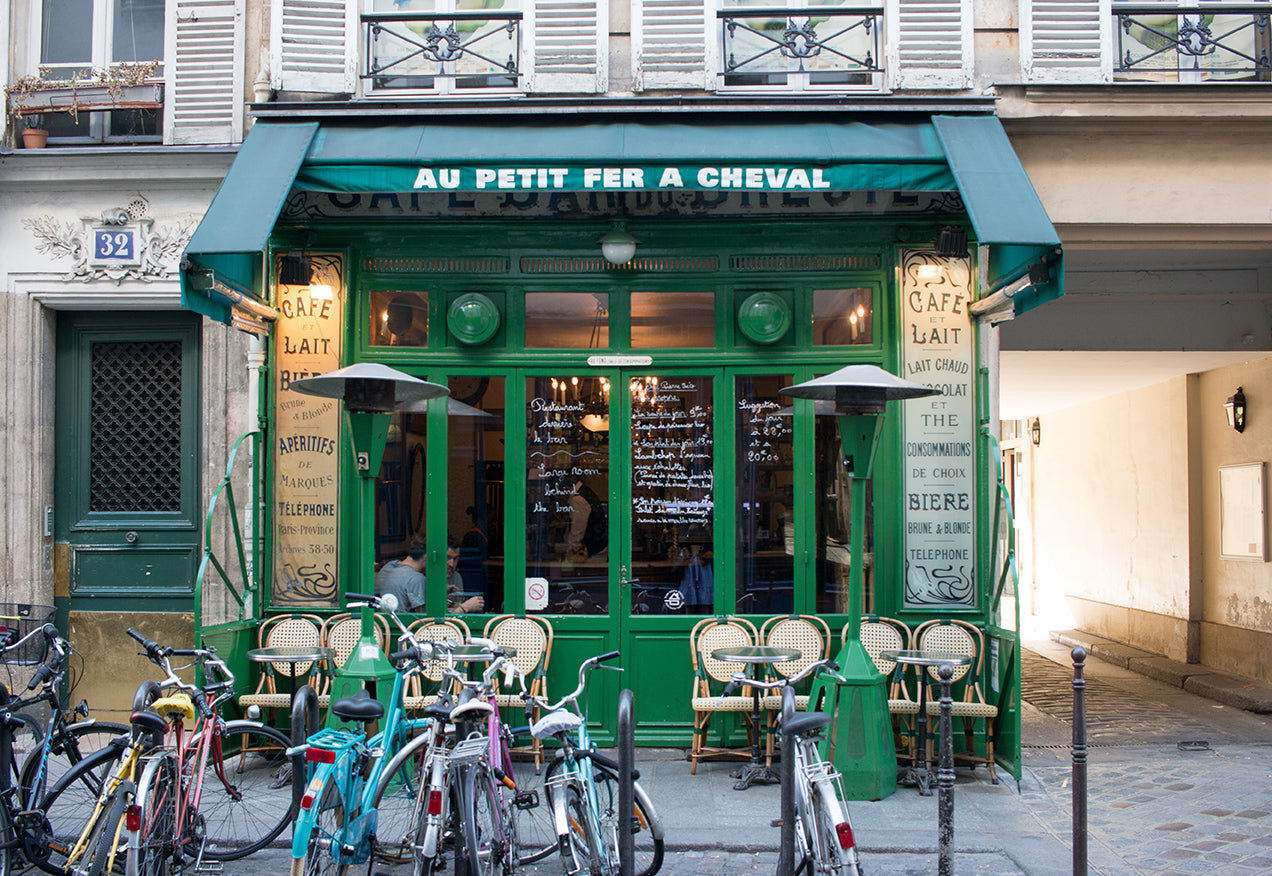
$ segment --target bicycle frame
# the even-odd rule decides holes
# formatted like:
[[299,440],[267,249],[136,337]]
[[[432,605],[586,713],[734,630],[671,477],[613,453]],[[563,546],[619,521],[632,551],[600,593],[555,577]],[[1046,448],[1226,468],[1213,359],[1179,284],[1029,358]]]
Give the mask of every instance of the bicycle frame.
[[[329,837],[331,858],[339,865],[366,863],[371,853],[371,836],[375,832],[377,812],[373,806],[374,796],[388,760],[401,745],[408,731],[426,727],[430,719],[411,719],[406,717],[403,700],[407,680],[417,669],[409,667],[396,673],[389,706],[382,720],[383,730],[368,738],[364,729],[343,729],[325,728],[305,741],[305,760],[314,765],[301,801],[301,809],[293,836],[293,857],[303,857],[306,853],[327,784],[336,780],[344,801],[356,801],[358,816]],[[364,778],[361,763],[368,758],[372,761],[370,771]]]

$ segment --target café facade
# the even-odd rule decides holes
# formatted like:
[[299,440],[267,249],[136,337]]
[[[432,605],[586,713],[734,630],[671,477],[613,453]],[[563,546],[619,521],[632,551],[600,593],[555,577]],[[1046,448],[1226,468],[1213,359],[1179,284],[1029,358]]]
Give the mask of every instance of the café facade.
[[[204,563],[199,595],[238,587],[230,617],[197,617],[202,634],[235,654],[255,645],[254,626],[272,612],[340,612],[371,569],[420,549],[426,556],[426,616],[479,596],[483,607],[464,618],[475,633],[495,613],[543,615],[555,630],[547,688],[564,688],[581,659],[617,647],[626,673],[599,676],[592,709],[608,732],[618,689],[634,690],[639,745],[687,745],[691,734],[689,630],[707,615],[819,615],[832,629],[832,655],[848,615],[849,490],[833,411],[782,390],[850,364],[870,364],[939,390],[939,395],[889,404],[871,480],[863,559],[865,611],[916,622],[958,616],[984,629],[988,644],[981,686],[999,707],[998,759],[1014,772],[1019,764],[1019,653],[1007,524],[996,453],[997,322],[1020,317],[1062,293],[1060,241],[995,116],[975,101],[932,112],[763,115],[651,113],[453,117],[295,114],[296,107],[265,107],[185,250],[181,279],[184,306],[259,337],[265,349],[258,394],[254,573],[233,585]],[[450,394],[395,413],[369,509],[362,508],[356,466],[338,402],[295,392],[292,381],[366,361],[447,386]],[[358,535],[364,513],[374,515],[373,545]]]

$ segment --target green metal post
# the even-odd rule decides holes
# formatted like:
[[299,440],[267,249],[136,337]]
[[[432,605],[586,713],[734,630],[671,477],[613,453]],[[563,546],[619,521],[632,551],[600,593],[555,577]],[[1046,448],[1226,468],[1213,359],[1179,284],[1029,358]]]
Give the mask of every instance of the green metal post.
[[834,766],[842,774],[845,794],[849,800],[879,800],[895,792],[897,765],[887,701],[886,681],[860,641],[864,580],[866,484],[869,479],[884,419],[880,413],[837,416],[845,464],[852,482],[851,521],[850,526],[849,617],[846,643],[836,658],[842,680],[824,678],[815,684],[810,703],[821,703],[820,708],[837,716],[830,731]]

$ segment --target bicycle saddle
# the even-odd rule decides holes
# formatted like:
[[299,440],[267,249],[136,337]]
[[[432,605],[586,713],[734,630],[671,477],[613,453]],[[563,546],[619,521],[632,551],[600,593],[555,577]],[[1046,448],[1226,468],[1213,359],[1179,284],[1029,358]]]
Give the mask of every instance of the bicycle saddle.
[[449,713],[451,721],[459,721],[477,715],[488,715],[495,710],[487,701],[474,698],[461,703],[453,708]]
[[424,708],[423,713],[426,717],[432,718],[438,720],[445,721],[450,718],[451,708],[450,704],[439,702],[434,702]]
[[156,713],[145,711],[135,711],[130,716],[130,722],[137,732],[148,734],[152,743],[157,744],[162,740],[166,730],[166,722]]
[[376,700],[371,698],[369,693],[365,690],[360,690],[352,697],[340,698],[330,705],[331,711],[340,718],[361,723],[367,723],[383,717],[385,709],[383,705]]
[[789,733],[801,736],[807,736],[819,731],[831,723],[832,717],[829,713],[821,712],[801,712],[786,721],[782,729],[784,733]]
[[531,732],[532,736],[539,739],[549,739],[560,733],[570,732],[578,728],[582,722],[582,718],[574,713],[564,710],[560,710],[546,715],[532,725]]
[[189,695],[183,691],[178,691],[170,696],[158,698],[150,706],[157,715],[167,715],[178,714],[185,718],[192,720],[196,717],[195,707]]

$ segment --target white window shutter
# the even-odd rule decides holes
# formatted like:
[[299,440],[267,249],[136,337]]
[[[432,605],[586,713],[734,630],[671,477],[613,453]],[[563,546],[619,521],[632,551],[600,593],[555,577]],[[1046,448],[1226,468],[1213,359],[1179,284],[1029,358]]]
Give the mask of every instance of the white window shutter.
[[608,83],[608,0],[534,0],[527,3],[523,23],[524,57],[528,59],[527,69],[523,71],[526,91],[533,93],[605,93]]
[[1099,83],[1112,81],[1112,23],[1111,0],[1020,0],[1020,30],[1022,75],[1024,82],[1047,83]]
[[718,26],[715,0],[631,0],[631,26],[633,89],[638,92],[674,88],[715,90],[718,53]]
[[245,40],[244,13],[245,0],[166,0],[165,59],[164,142],[168,144],[240,143],[243,135],[244,45]]
[[357,0],[273,0],[271,5],[270,50],[271,87],[281,91],[324,94],[354,94],[357,89],[357,71],[360,21]]
[[955,0],[890,0],[886,8],[886,49],[888,85],[892,89],[963,89],[970,86],[973,63],[973,42],[972,3]]

